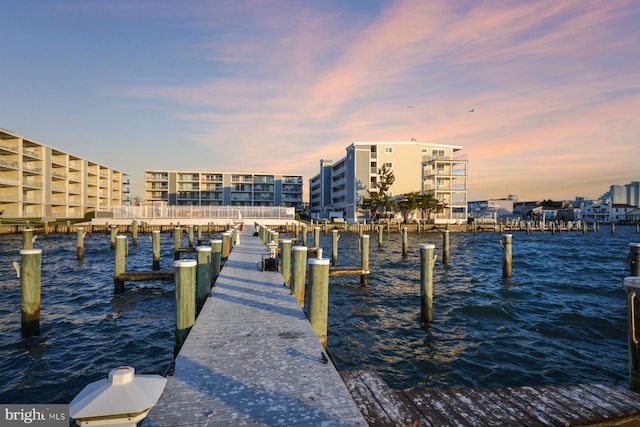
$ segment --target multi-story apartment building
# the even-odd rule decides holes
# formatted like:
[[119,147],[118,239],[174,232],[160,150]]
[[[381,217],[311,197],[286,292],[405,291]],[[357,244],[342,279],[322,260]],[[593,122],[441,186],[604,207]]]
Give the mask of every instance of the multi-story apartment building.
[[309,208],[313,218],[327,218],[341,213],[346,220],[354,222],[361,218],[366,218],[367,213],[358,209],[362,199],[369,196],[369,191],[376,188],[379,170],[384,166],[393,171],[395,181],[390,190],[392,197],[415,191],[430,192],[447,206],[444,211],[436,215],[435,221],[440,223],[467,222],[467,171],[468,161],[463,157],[454,154],[463,149],[459,146],[428,143],[413,140],[406,142],[355,142],[346,148],[346,156],[335,162],[322,159],[320,172],[309,180],[310,188]]
[[0,209],[3,218],[36,218],[50,220],[58,218],[82,218],[87,212],[128,204],[129,190],[129,177],[122,172],[62,151],[6,130],[0,128]]
[[303,206],[303,176],[292,174],[240,173],[221,172],[152,170],[145,172],[145,201],[150,202],[158,201],[165,202],[169,205],[186,206],[269,206],[294,207],[297,211],[301,211]]

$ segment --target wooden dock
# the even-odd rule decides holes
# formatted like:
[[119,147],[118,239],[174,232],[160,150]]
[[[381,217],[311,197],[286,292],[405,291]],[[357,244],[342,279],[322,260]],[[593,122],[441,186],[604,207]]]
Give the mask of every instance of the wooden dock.
[[237,426],[367,426],[366,422],[333,364],[328,357],[300,307],[278,271],[259,271],[261,260],[266,251],[260,239],[245,227],[239,245],[235,246],[218,277],[216,283],[178,355],[162,396],[144,421],[142,426],[193,426],[214,425]]
[[370,426],[544,426],[640,426],[640,395],[629,388],[597,384],[557,385],[533,387],[528,386],[485,389],[433,389],[398,391],[392,390],[375,372],[358,370],[340,373]]

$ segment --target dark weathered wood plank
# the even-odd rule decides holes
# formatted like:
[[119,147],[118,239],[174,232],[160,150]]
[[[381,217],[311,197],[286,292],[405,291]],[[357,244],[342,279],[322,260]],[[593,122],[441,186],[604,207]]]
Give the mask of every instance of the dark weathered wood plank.
[[342,378],[365,418],[370,425],[383,426],[416,426],[418,415],[410,411],[403,401],[399,399],[398,395],[386,384],[378,374],[372,371],[360,371],[349,371],[340,373]]
[[125,281],[142,281],[155,280],[174,281],[174,270],[155,270],[153,271],[131,271],[122,273],[114,276],[114,280]]

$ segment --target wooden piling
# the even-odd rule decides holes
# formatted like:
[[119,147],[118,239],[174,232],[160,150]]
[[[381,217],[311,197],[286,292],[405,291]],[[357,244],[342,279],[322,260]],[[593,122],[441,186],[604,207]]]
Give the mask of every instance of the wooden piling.
[[117,226],[113,225],[109,227],[110,233],[110,245],[111,249],[114,249],[116,245],[116,239],[118,228]]
[[281,271],[284,281],[286,285],[290,286],[291,282],[291,254],[292,240],[288,239],[282,239],[281,242],[281,249],[280,253],[281,259]]
[[21,336],[24,338],[32,336],[38,336],[40,332],[41,291],[41,264],[42,250],[30,248],[20,250],[21,258],[20,272],[21,284]]
[[314,227],[313,233],[314,241],[314,247],[319,248],[320,246],[320,232],[322,230],[318,227]]
[[361,285],[368,285],[369,271],[369,235],[364,234],[360,237],[361,245],[361,267],[362,271],[361,276]]
[[85,233],[84,228],[80,227],[79,226],[76,230],[77,238],[77,260],[83,260],[84,248],[84,237]]
[[137,246],[138,238],[138,224],[137,220],[133,220],[131,225],[132,233],[132,242],[133,246]]
[[160,257],[161,253],[160,236],[160,230],[155,230],[151,232],[152,244],[152,270],[160,270]]
[[203,306],[208,296],[211,289],[212,253],[212,248],[209,246],[198,246],[195,248],[197,256],[196,285],[196,302],[198,310]]
[[629,262],[630,276],[640,276],[640,243],[629,243],[630,251],[629,258]]
[[194,247],[194,226],[192,225],[188,225],[188,243],[189,247]]
[[503,234],[503,240],[501,241],[503,250],[503,278],[507,278],[511,277],[512,273],[512,234]]
[[383,242],[383,226],[382,224],[378,224],[377,226],[378,234],[378,247],[381,247]]
[[22,235],[22,249],[33,249],[34,234],[34,230],[29,228],[23,230]]
[[615,235],[615,222],[613,221],[611,221],[611,234],[612,236]]
[[227,231],[227,232],[222,233],[222,261],[226,261],[230,254],[231,250],[231,233]]
[[435,245],[431,244],[420,244],[420,263],[421,304],[421,319],[425,322],[429,322],[433,320],[433,269],[434,259],[433,254]]
[[331,230],[332,238],[332,252],[331,265],[335,266],[336,265],[338,264],[338,241],[339,239],[338,230]]
[[406,227],[402,227],[402,256],[406,258],[408,251],[408,236],[407,229]]
[[292,293],[298,302],[300,307],[304,307],[305,280],[306,278],[307,252],[306,246],[292,246],[292,262],[293,270],[291,283]]
[[307,225],[303,223],[302,226],[302,233],[301,231],[302,237],[302,246],[307,246]]
[[180,255],[179,249],[181,248],[181,243],[182,231],[180,227],[175,227],[174,230],[174,260],[178,260]]
[[449,230],[444,229],[442,233],[443,243],[443,264],[448,264],[449,260],[450,251],[449,244]]
[[220,239],[215,239],[211,241],[212,253],[212,285],[215,284],[215,280],[217,279],[222,267],[222,249],[223,241]]
[[196,295],[195,290],[197,260],[176,260],[174,263],[174,276],[175,290],[176,312],[175,335],[175,347],[180,348],[183,344],[191,328],[195,322]]
[[629,361],[630,387],[633,391],[640,392],[640,276],[631,276],[624,279],[624,285],[627,291],[627,321]]
[[127,241],[126,236],[122,235],[118,235],[115,239],[115,257],[114,280],[114,292],[121,292],[125,289],[123,280],[117,279],[118,275],[125,273],[126,269],[126,257]]
[[315,258],[309,260],[310,271],[309,278],[310,283],[309,314],[309,321],[314,331],[325,349],[327,348],[328,301],[328,295],[329,259],[323,259]]

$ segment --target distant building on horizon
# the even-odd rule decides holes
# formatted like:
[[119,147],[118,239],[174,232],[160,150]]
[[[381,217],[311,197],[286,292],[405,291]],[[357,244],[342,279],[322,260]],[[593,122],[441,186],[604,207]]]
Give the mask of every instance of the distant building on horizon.
[[127,174],[92,161],[65,152],[7,130],[0,128],[0,211],[3,218],[26,218],[50,221],[57,219],[68,219],[83,218],[88,212],[129,205],[129,178]]
[[627,205],[636,207],[640,207],[640,181],[631,181],[630,183],[623,185],[611,185],[609,191],[602,196],[601,198],[603,202],[609,202],[615,205]]
[[436,199],[444,202],[446,207],[444,211],[435,215],[435,223],[467,223],[467,195],[468,161],[465,156],[458,156],[461,146],[430,143],[413,141],[355,142],[346,147],[346,156],[336,161],[321,159],[319,173],[309,179],[309,208],[312,218],[319,219],[334,217],[340,217],[350,222],[369,219],[368,212],[362,211],[359,207],[363,199],[369,196],[369,190],[375,190],[379,176],[379,171],[384,165],[394,173],[395,181],[390,189],[391,197],[399,196],[411,192],[433,193]]

